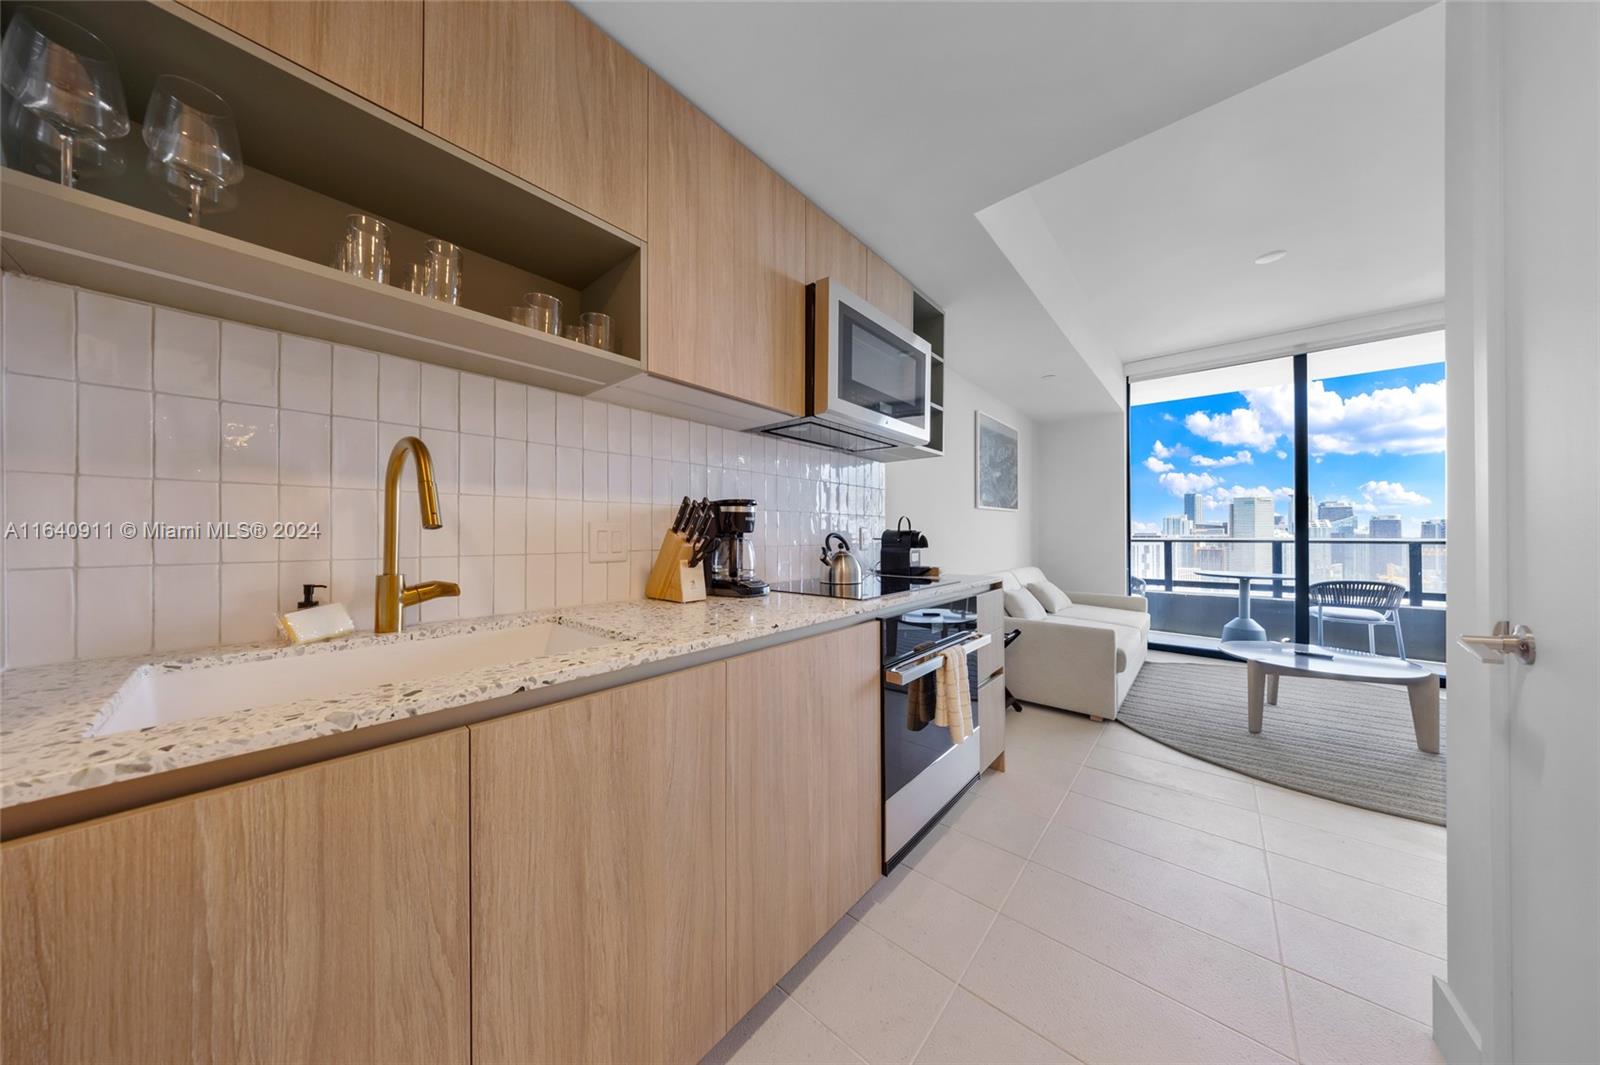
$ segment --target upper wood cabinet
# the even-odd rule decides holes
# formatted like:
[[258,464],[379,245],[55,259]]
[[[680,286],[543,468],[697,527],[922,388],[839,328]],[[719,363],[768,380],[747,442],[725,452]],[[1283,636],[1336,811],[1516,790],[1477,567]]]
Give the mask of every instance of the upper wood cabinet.
[[853,292],[866,299],[868,248],[850,232],[808,200],[806,204],[806,260],[805,279],[807,283],[826,277],[837,281]]
[[727,665],[730,700],[728,728],[729,916],[728,945],[729,1017],[745,1014],[878,879],[881,868],[879,625],[870,623],[731,659]]
[[186,6],[270,50],[413,122],[423,121],[423,0],[180,0]]
[[913,292],[911,284],[892,267],[874,252],[868,249],[866,290],[864,294],[867,300],[908,328],[913,327]]
[[796,190],[658,77],[650,76],[648,269],[647,273],[648,369],[653,374],[791,414],[801,414],[804,406],[804,290],[806,267],[806,201]]
[[726,1002],[725,666],[715,663],[472,727],[474,1062],[696,1062],[731,1025]]
[[426,5],[422,122],[429,131],[636,236],[645,235],[648,70],[566,2],[462,2],[430,0]]
[[0,980],[3,1059],[18,1062],[465,1062],[469,1056],[468,795],[467,733],[457,730],[9,843],[4,848],[0,908],[5,964]]

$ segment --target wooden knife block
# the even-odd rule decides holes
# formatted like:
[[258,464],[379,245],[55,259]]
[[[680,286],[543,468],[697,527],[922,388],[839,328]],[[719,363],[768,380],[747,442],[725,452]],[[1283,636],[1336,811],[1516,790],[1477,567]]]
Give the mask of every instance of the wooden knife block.
[[648,598],[684,603],[702,601],[706,598],[703,567],[689,565],[692,548],[680,534],[669,530],[665,535],[647,580],[645,592]]

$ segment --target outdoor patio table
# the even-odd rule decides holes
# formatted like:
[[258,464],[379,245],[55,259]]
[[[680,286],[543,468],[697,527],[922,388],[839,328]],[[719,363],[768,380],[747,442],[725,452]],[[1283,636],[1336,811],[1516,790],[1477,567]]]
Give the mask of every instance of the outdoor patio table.
[[1226,570],[1199,570],[1196,575],[1203,577],[1234,580],[1238,582],[1238,615],[1224,626],[1221,635],[1222,641],[1265,641],[1267,636],[1263,626],[1251,619],[1251,584],[1256,581],[1279,581],[1293,584],[1294,576],[1290,574]]

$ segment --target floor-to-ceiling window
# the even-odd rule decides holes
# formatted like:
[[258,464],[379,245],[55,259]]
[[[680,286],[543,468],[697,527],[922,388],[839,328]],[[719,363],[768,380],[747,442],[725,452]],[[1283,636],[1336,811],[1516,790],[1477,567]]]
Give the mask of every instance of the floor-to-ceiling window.
[[[1153,642],[1184,646],[1212,644],[1243,613],[1270,639],[1319,638],[1327,644],[1392,653],[1399,649],[1394,626],[1352,623],[1330,610],[1319,629],[1314,602],[1357,589],[1327,581],[1386,582],[1408,657],[1442,661],[1445,582],[1443,333],[1425,334],[1129,383],[1130,575],[1151,602]],[[1297,547],[1306,552],[1306,567],[1296,571]],[[1248,589],[1249,602],[1240,606],[1240,589]]]

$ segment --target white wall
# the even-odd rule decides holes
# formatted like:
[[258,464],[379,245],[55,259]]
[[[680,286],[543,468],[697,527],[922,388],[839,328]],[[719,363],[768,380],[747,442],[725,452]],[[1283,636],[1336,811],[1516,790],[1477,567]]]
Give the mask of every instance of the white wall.
[[1039,427],[1033,452],[1038,503],[1034,537],[1036,562],[1056,584],[1067,590],[1126,594],[1127,534],[1125,416],[1120,413],[1085,416]]
[[[943,457],[887,464],[887,525],[892,527],[902,513],[929,537],[930,547],[924,554],[928,563],[954,573],[984,573],[1031,563],[1034,555],[1034,518],[1040,504],[1034,476],[1035,423],[958,373],[947,372],[945,387],[945,448]],[[976,509],[975,502],[975,413],[978,409],[1019,431],[1019,509],[1013,512]]]
[[[656,546],[682,495],[751,497],[761,502],[757,568],[771,580],[814,574],[818,547],[827,530],[883,527],[883,467],[868,460],[470,374],[7,274],[4,279],[3,398],[0,524],[109,523],[113,532],[79,540],[22,536],[0,541],[3,664],[13,666],[273,639],[276,612],[293,609],[304,583],[323,584],[368,629],[379,556],[380,475],[395,439],[419,434],[433,454],[445,524],[439,531],[421,531],[415,493],[403,493],[399,564],[406,578],[458,580],[463,594],[407,609],[408,620],[431,621],[638,598]],[[152,523],[305,521],[317,531],[304,539],[162,540],[143,526]],[[629,561],[589,561],[584,528],[597,521],[621,522],[630,529]]]

